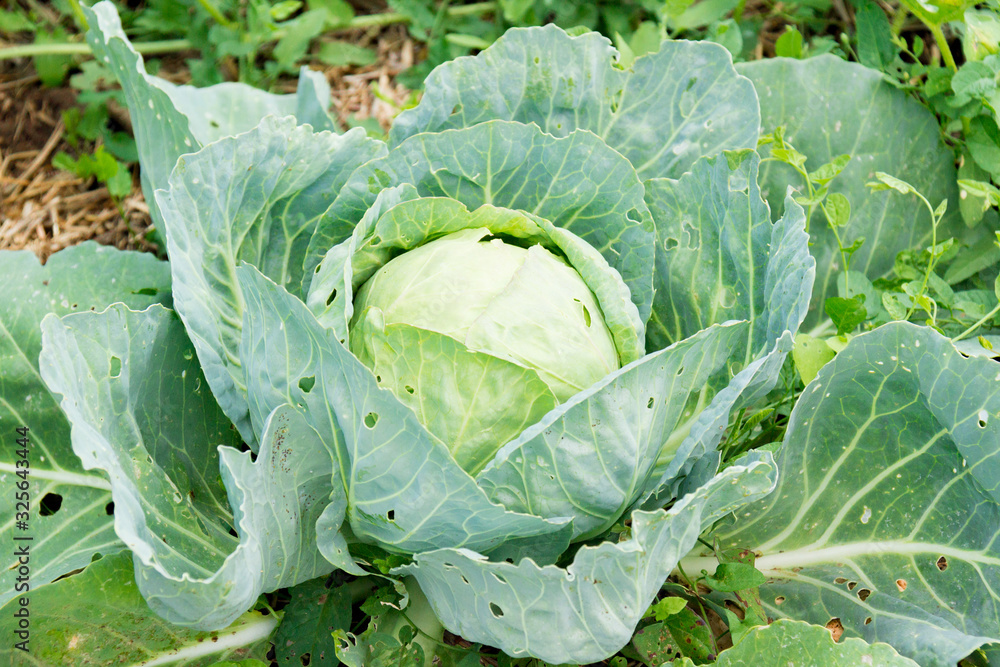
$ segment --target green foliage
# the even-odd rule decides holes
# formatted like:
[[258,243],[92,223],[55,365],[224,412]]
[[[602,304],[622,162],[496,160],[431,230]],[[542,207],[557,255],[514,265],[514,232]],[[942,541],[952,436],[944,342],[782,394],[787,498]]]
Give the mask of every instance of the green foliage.
[[[0,302],[0,357],[4,371],[0,376],[0,420],[28,428],[39,457],[31,461],[35,499],[51,494],[62,498],[58,511],[44,516],[39,503],[30,505],[29,523],[48,537],[33,548],[32,586],[41,586],[77,569],[85,567],[96,553],[115,553],[125,546],[114,532],[110,486],[105,478],[86,470],[71,448],[69,419],[58,407],[58,397],[49,392],[39,374],[38,359],[42,344],[40,324],[46,315],[62,316],[74,313],[102,311],[116,301],[137,309],[171,303],[169,267],[149,254],[123,252],[85,242],[54,255],[43,267],[31,252],[5,252],[0,267],[4,283],[21,286]],[[5,603],[14,596],[15,569],[7,569],[0,574],[4,595],[0,600]],[[11,522],[3,529],[4,539],[13,544],[14,526]]]
[[688,657],[696,664],[703,664],[711,661],[717,655],[713,636],[706,622],[689,609],[683,608],[679,612],[669,615],[664,621],[650,624],[636,631],[631,644],[645,665],[657,666],[676,658]]
[[[1000,504],[996,503],[999,468],[984,462],[996,456],[1000,409],[996,362],[985,358],[964,358],[946,338],[929,328],[895,322],[854,338],[809,384],[793,410],[784,443],[778,453],[782,474],[776,492],[740,514],[732,526],[723,527],[714,535],[724,547],[741,547],[757,553],[755,565],[769,580],[759,589],[766,614],[828,625],[834,618],[847,636],[891,643],[903,655],[920,657],[921,664],[949,667],[982,645],[984,631],[992,642],[997,633],[982,608],[990,609],[989,619],[998,603],[988,582],[998,566],[996,541]],[[685,570],[707,567],[717,559],[710,557],[682,561]],[[930,624],[942,629],[934,632],[913,632]],[[963,600],[944,607],[939,600]],[[949,617],[927,615],[931,608]]]
[[346,585],[332,585],[329,576],[305,582],[289,589],[290,601],[283,611],[283,618],[274,638],[275,658],[280,667],[298,667],[305,663],[322,667],[337,666],[335,632],[349,629],[352,617],[352,602],[350,588]]
[[778,664],[787,654],[795,655],[800,664],[830,667],[852,667],[856,665],[878,665],[886,667],[916,667],[917,663],[900,655],[888,644],[869,644],[859,639],[851,638],[839,642],[834,640],[828,628],[796,621],[780,620],[772,624],[758,627],[750,632],[731,649],[722,654],[716,664],[722,667],[750,667],[762,664]]
[[71,158],[66,152],[59,152],[53,159],[53,166],[70,172],[82,178],[94,177],[100,182],[106,184],[112,197],[120,199],[130,193],[132,185],[132,178],[128,168],[104,150],[104,146],[98,146],[92,155],[85,154],[76,159]]
[[[221,659],[223,664],[237,664],[241,667],[261,667],[269,648],[268,639],[277,623],[276,617],[249,610],[223,631],[200,632],[165,623],[149,607],[137,589],[133,576],[132,555],[125,549],[94,560],[82,573],[31,589],[30,598],[30,619],[32,627],[45,630],[31,632],[29,647],[33,660],[46,665],[87,662],[113,664],[125,661],[132,663],[157,660],[182,667],[198,667],[214,664]],[[13,638],[18,624],[14,612],[21,608],[16,598],[4,605],[0,629]],[[0,659],[10,665],[23,664],[23,654],[10,642],[0,648]]]
[[[113,629],[159,655],[210,635],[176,628],[161,635],[149,612],[242,643],[238,650],[199,651],[190,665],[259,665],[270,640],[277,664],[409,665],[539,667],[604,659],[610,665],[772,664],[801,658],[832,667],[860,664],[911,665],[987,665],[996,597],[981,582],[996,577],[995,357],[1000,345],[1000,114],[998,4],[903,2],[929,31],[921,34],[878,2],[854,0],[853,26],[826,0],[749,10],[737,0],[592,2],[391,0],[385,13],[359,16],[344,0],[148,0],[139,12],[123,8],[121,31],[107,6],[85,9],[97,61],[38,51],[32,58],[44,85],[71,84],[81,104],[62,116],[72,154],[56,154],[53,165],[105,184],[115,199],[129,194],[134,162],[170,255],[178,316],[157,304],[172,305],[161,268],[87,246],[54,256],[44,270],[19,255],[2,266],[26,289],[1,316],[0,406],[22,404],[47,453],[38,466],[44,491],[66,496],[61,509],[49,499],[29,515],[55,535],[36,552],[38,598],[48,611],[67,594],[100,590],[133,626]],[[365,300],[375,275],[443,237],[478,229],[516,247],[541,244],[586,285],[567,310],[553,304],[555,290],[526,290],[477,314],[478,337],[438,331],[455,313],[413,295],[414,279],[377,303]],[[371,65],[376,53],[328,33],[402,22],[427,56],[401,79],[427,93],[384,137],[380,126],[338,135],[329,116],[325,82],[305,72],[297,96],[270,95],[245,86],[194,89],[157,82],[126,39],[183,39],[199,53],[187,63],[197,85],[222,83],[222,68],[256,86],[273,87],[310,61],[340,68]],[[42,44],[73,39],[70,3],[44,13],[30,3],[0,12],[0,30]],[[550,358],[595,323],[607,325],[614,364],[581,380]],[[43,618],[54,628],[41,644],[55,662],[101,633],[67,634],[95,610],[77,602]],[[729,66],[755,53],[763,20],[778,19],[777,60],[739,65],[756,89]],[[554,342],[525,332],[517,310],[552,310]],[[109,114],[109,101],[131,107],[135,140]],[[476,303],[475,269],[458,280],[464,305]],[[430,319],[383,319],[397,302]],[[815,271],[819,274],[806,333],[799,333]],[[462,459],[467,429],[488,444]],[[503,426],[488,410],[525,407]],[[490,48],[507,27],[561,25],[511,33]],[[719,651],[720,621],[734,648]],[[490,46],[487,57],[452,60]],[[89,559],[128,546],[134,553]]]

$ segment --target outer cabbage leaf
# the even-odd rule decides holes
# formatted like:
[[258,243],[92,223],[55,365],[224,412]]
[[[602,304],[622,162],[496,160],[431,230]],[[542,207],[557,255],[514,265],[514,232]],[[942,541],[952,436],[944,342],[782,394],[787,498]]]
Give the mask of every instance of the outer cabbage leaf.
[[181,323],[171,311],[155,305],[139,313],[117,303],[102,313],[67,315],[65,321],[49,315],[42,323],[43,348],[40,358],[41,375],[52,391],[62,395],[61,405],[72,425],[73,449],[86,469],[102,468],[110,477],[115,506],[115,530],[142,565],[154,562],[166,569],[203,575],[215,569],[235,542],[228,532],[232,520],[218,471],[217,444],[238,442],[202,378]]
[[715,664],[721,667],[756,667],[762,664],[781,665],[785,667],[855,667],[862,665],[885,667],[918,667],[917,663],[900,655],[890,646],[883,643],[869,644],[857,638],[848,638],[836,643],[827,628],[796,621],[780,619],[771,624],[753,628],[732,648],[722,652]]
[[[125,547],[113,532],[113,518],[109,513],[110,485],[103,475],[86,472],[70,446],[70,424],[39,375],[38,358],[42,344],[40,322],[48,314],[64,315],[78,311],[102,310],[115,301],[123,301],[131,307],[144,308],[153,303],[170,303],[170,278],[168,265],[147,253],[127,252],[89,242],[54,253],[43,267],[33,253],[26,251],[0,253],[0,281],[5,287],[4,299],[0,299],[0,424],[9,437],[15,437],[15,429],[22,426],[29,428],[32,501],[27,524],[35,537],[31,549],[31,584],[38,587],[89,563],[96,553],[111,554]],[[12,545],[15,528],[14,493],[6,493],[0,504],[5,513],[0,538]],[[14,447],[8,446],[0,459],[0,481],[9,490],[17,480]],[[13,587],[17,569],[0,569],[0,604],[17,595]],[[51,514],[40,516],[41,501],[51,493],[61,497],[59,510]]]
[[[779,457],[780,477],[775,494],[741,511],[734,527],[717,534],[723,546],[749,547],[759,554],[755,564],[771,581],[760,589],[769,616],[798,618],[822,625],[837,617],[848,636],[886,642],[922,665],[949,667],[983,644],[1000,641],[1000,528],[1000,368],[992,360],[960,356],[948,340],[927,327],[895,322],[855,338],[808,386],[793,411]],[[710,569],[709,558],[685,562],[685,568]]]
[[[839,233],[846,246],[862,236],[867,240],[853,256],[850,267],[874,279],[890,272],[898,252],[931,242],[930,214],[917,198],[888,191],[875,192],[865,186],[879,170],[911,183],[936,207],[943,198],[949,201],[943,225],[938,229],[938,238],[959,237],[963,229],[960,220],[953,152],[941,143],[939,125],[935,116],[909,95],[883,81],[880,73],[829,54],[803,60],[776,58],[741,64],[737,69],[753,81],[760,98],[763,130],[771,131],[780,125],[786,126],[785,136],[807,158],[806,169],[814,170],[842,153],[853,157],[842,173],[832,181],[830,191],[844,194],[851,203],[851,220]],[[811,328],[824,319],[824,298],[837,295],[836,280],[842,269],[837,243],[821,210],[816,210],[809,225],[812,252],[819,268],[807,323]],[[761,186],[775,216],[789,184],[804,188],[801,178],[791,167],[771,160],[761,167]]]
[[194,152],[209,142],[253,129],[265,115],[295,115],[301,123],[309,123],[318,130],[334,130],[335,126],[326,111],[330,96],[329,86],[321,74],[302,68],[298,95],[274,95],[244,84],[226,83],[200,89],[185,85],[179,86],[146,73],[143,59],[133,48],[124,33],[114,5],[109,0],[81,9],[89,24],[87,40],[94,54],[106,63],[121,83],[130,114],[141,164],[141,182],[154,224],[158,227],[163,223],[153,191],[164,186],[179,155]]
[[587,539],[605,531],[642,495],[664,446],[709,379],[721,369],[728,380],[725,364],[731,351],[746,334],[747,323],[734,322],[727,325],[713,327],[674,346],[649,355],[613,373],[556,408],[501,449],[491,463],[476,477],[479,484],[494,501],[502,503],[507,509],[548,517],[573,516],[573,539]]
[[[727,430],[732,412],[746,406],[751,406],[764,399],[774,386],[779,375],[786,356],[792,350],[793,340],[790,332],[779,338],[772,352],[754,361],[733,377],[710,402],[705,399],[710,393],[706,386],[685,413],[685,421],[671,435],[665,444],[656,466],[637,505],[645,509],[655,509],[679,495],[680,491],[688,486],[686,476],[696,468],[714,460],[718,455],[716,448]],[[726,377],[718,373],[713,379]]]
[[411,184],[402,184],[380,191],[371,207],[366,211],[347,239],[329,249],[313,272],[305,300],[311,310],[323,326],[334,330],[341,343],[348,342],[348,325],[354,313],[353,293],[361,285],[358,276],[371,276],[390,256],[380,257],[370,266],[362,268],[354,257],[361,246],[366,244],[373,252],[371,233],[383,213],[401,202],[413,200],[420,196]]
[[632,513],[631,539],[580,548],[568,569],[551,566],[540,567],[528,558],[517,564],[491,562],[469,549],[443,549],[415,555],[414,564],[398,568],[393,572],[414,575],[444,626],[467,639],[496,646],[515,657],[529,655],[551,662],[587,664],[606,658],[628,642],[637,623],[677,561],[693,546],[700,532],[722,516],[767,493],[775,486],[775,466],[769,455],[754,455],[720,473],[703,487],[679,500],[670,510]]
[[460,57],[437,68],[428,77],[421,103],[397,117],[389,136],[393,146],[420,132],[437,132],[498,119],[537,124],[546,133],[563,137],[578,129],[590,130],[629,160],[643,180],[655,177],[679,177],[700,157],[729,149],[752,148],[756,145],[760,118],[754,87],[734,70],[730,54],[718,45],[706,42],[664,41],[659,51],[637,59],[629,70],[617,67],[618,54],[606,38],[592,32],[572,38],[555,26],[511,30],[476,57]]
[[[62,405],[73,425],[73,448],[87,468],[101,468],[109,474],[115,506],[115,530],[133,553],[139,590],[158,614],[177,624],[206,629],[224,628],[253,605],[260,593],[295,584],[327,572],[331,566],[316,549],[315,525],[334,491],[334,510],[342,513],[346,500],[341,483],[332,484],[333,456],[292,407],[278,408],[267,422],[257,462],[230,446],[215,446],[238,441],[207,388],[181,323],[171,311],[155,306],[139,313],[117,304],[104,311],[43,320],[42,375],[52,389],[63,395]],[[237,540],[228,533],[232,525],[240,533]]]
[[447,196],[473,209],[485,204],[526,211],[572,232],[598,250],[621,275],[643,322],[648,318],[652,296],[654,227],[643,199],[643,187],[630,163],[588,131],[578,131],[560,139],[541,131],[537,126],[494,120],[471,128],[414,136],[393,149],[386,157],[368,162],[350,177],[325,218],[319,223],[309,245],[305,266],[307,281],[328,250],[348,237],[382,190],[404,183],[413,184],[422,197]]
[[320,326],[306,305],[247,264],[237,270],[245,302],[243,358],[261,360],[247,369],[250,384],[262,387],[262,395],[275,397],[290,396],[296,404],[303,404],[307,420],[324,437],[334,428],[344,430],[339,461],[347,487],[349,524],[355,535],[394,550],[410,553],[448,547],[491,549],[508,539],[544,535],[558,530],[566,522],[513,513],[491,502],[470,476],[459,467],[444,444],[425,429],[411,410],[402,405],[388,390],[380,389],[373,374],[338,341],[333,331]]
[[[9,642],[0,647],[0,662],[13,666],[32,665],[121,665],[168,664],[172,667],[207,667],[227,658],[248,660],[239,664],[248,667],[252,658],[265,659],[270,647],[268,640],[278,623],[277,616],[256,611],[248,612],[221,632],[199,632],[167,623],[153,613],[134,585],[132,557],[125,551],[101,558],[80,573],[31,590],[30,614],[33,627],[45,629],[31,634],[29,659]],[[15,601],[0,610],[0,631],[13,638],[18,619],[12,614],[18,607]]]
[[741,151],[700,159],[681,179],[654,179],[646,182],[646,199],[655,220],[657,231],[656,299],[646,335],[652,350],[682,340],[710,325],[733,319],[745,319],[752,322],[741,367],[770,350],[785,331],[796,332],[807,311],[816,262],[809,254],[808,237],[804,232],[804,214],[800,206],[786,197],[784,215],[772,225],[768,205],[761,198],[757,180],[760,159],[753,151]]
[[169,180],[170,190],[156,192],[163,218],[174,281],[175,304],[194,343],[208,381],[223,410],[238,427],[246,442],[256,449],[262,421],[250,422],[242,366],[238,352],[243,307],[234,271],[240,261],[250,262],[280,284],[297,286],[301,281],[302,259],[314,227],[352,171],[365,161],[385,153],[381,143],[367,138],[360,129],[341,135],[326,132],[314,133],[307,127],[296,127],[293,118],[268,118],[247,134],[221,139],[195,154],[180,158]]
[[757,184],[758,156],[751,151],[738,151],[701,159],[680,179],[652,179],[646,182],[646,199],[657,225],[656,299],[647,329],[647,345],[651,350],[688,338],[705,327],[735,318],[751,322],[742,340],[735,341],[726,364],[730,373],[714,375],[702,388],[683,424],[673,433],[658,462],[657,476],[647,484],[643,506],[658,505],[677,489],[670,483],[689,468],[693,460],[713,450],[723,435],[732,411],[752,404],[773,388],[794,336],[807,311],[816,265],[810,254],[802,209],[788,197],[785,215],[771,225],[767,204],[761,199]]

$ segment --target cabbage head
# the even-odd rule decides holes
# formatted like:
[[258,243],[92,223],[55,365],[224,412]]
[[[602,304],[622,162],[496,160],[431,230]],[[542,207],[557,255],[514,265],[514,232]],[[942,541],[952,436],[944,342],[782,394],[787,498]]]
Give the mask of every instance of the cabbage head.
[[374,571],[399,582],[450,631],[517,656],[534,656],[551,663],[600,661],[623,646],[669,573],[711,523],[773,489],[776,469],[768,454],[752,454],[719,472],[718,446],[733,413],[771,391],[808,304],[814,274],[801,208],[789,198],[775,223],[757,185],[759,108],[752,84],[734,71],[728,51],[711,43],[670,42],[624,69],[609,41],[594,33],[572,36],[553,26],[512,30],[483,53],[444,64],[429,76],[421,103],[398,116],[387,141],[326,130],[322,85],[305,71],[296,96],[269,96],[230,85],[199,90],[166,84],[146,74],[108,2],[88,10],[91,44],[117,74],[129,100],[154,216],[165,234],[175,307],[133,311],[124,306],[43,321],[42,374],[73,423],[73,447],[86,466],[107,471],[115,498],[115,532],[133,552],[138,587],[153,609],[172,623],[220,629],[253,605],[260,594],[340,570],[359,576]]

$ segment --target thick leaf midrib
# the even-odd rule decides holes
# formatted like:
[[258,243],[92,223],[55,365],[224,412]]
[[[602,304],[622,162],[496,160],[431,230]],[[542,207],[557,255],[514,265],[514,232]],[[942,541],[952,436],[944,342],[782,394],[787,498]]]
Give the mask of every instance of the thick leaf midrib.
[[[849,443],[826,471],[817,488],[810,494],[804,486],[804,500],[784,530],[760,547],[763,551],[775,549],[794,533],[809,511],[821,497],[823,493],[861,441],[868,428],[880,418],[899,412],[918,401],[916,397],[910,402],[886,413],[877,412],[878,400],[890,375],[885,375],[872,399],[872,407],[866,420],[860,425]],[[816,407],[808,414],[807,439],[811,441],[813,437],[811,433],[814,426],[820,421],[822,398]],[[803,476],[807,479],[809,468],[806,460],[808,455],[803,453]],[[791,426],[786,439],[795,431],[796,423]],[[818,383],[812,391],[818,391],[822,386]]]
[[[109,482],[99,476],[70,472],[60,468],[50,470],[42,469],[32,466],[30,474],[32,479],[48,480],[67,485],[99,489],[108,491],[112,490]],[[5,472],[16,473],[18,469],[15,465],[10,463],[0,462],[0,473]]]
[[189,664],[185,661],[193,661],[210,656],[225,654],[229,651],[244,648],[270,636],[279,621],[274,615],[259,617],[255,622],[246,624],[236,631],[215,633],[212,641],[205,641],[201,638],[192,640],[180,650],[173,649],[160,651],[161,655],[151,660],[144,660],[133,664],[128,667],[152,667],[162,665]]
[[1000,567],[1000,557],[989,556],[983,552],[956,548],[947,544],[925,541],[899,540],[866,540],[854,542],[849,542],[832,546],[818,547],[814,544],[769,555],[765,555],[755,560],[755,568],[766,574],[788,577],[791,569],[827,563],[841,563],[865,556],[883,556],[887,554],[911,556],[921,554],[932,554],[935,560],[941,556],[949,557],[971,563]]

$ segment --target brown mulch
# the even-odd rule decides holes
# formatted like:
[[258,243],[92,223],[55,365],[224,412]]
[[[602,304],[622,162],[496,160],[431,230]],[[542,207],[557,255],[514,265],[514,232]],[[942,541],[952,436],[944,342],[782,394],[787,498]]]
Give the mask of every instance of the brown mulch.
[[52,168],[51,158],[60,151],[74,151],[65,140],[61,113],[75,104],[75,91],[68,88],[44,88],[33,74],[29,65],[0,70],[0,249],[30,249],[43,260],[57,250],[89,239],[124,249],[153,250],[143,239],[143,232],[149,225],[148,210],[136,183],[132,193],[117,206],[105,188],[92,179],[81,179],[70,173]]
[[[78,152],[65,141],[62,112],[76,105],[76,91],[68,87],[46,88],[38,80],[29,61],[0,61],[0,250],[29,249],[43,261],[60,249],[89,240],[125,249],[157,252],[158,248],[145,238],[152,222],[139,185],[138,168],[133,166],[133,192],[118,203],[95,178],[82,179],[52,166],[51,158],[62,150],[77,156]],[[412,99],[412,94],[394,81],[397,74],[414,64],[417,50],[404,27],[397,25],[382,29],[360,30],[331,37],[376,49],[378,56],[374,64],[363,67],[332,68],[313,63],[314,68],[323,71],[332,87],[332,112],[346,129],[349,117],[359,121],[374,117],[386,131],[394,117]],[[167,59],[160,73],[176,83],[185,83],[190,79],[183,65],[182,53]],[[111,117],[128,130],[127,110],[112,107]],[[280,92],[294,92],[295,80],[281,81],[277,87]]]

